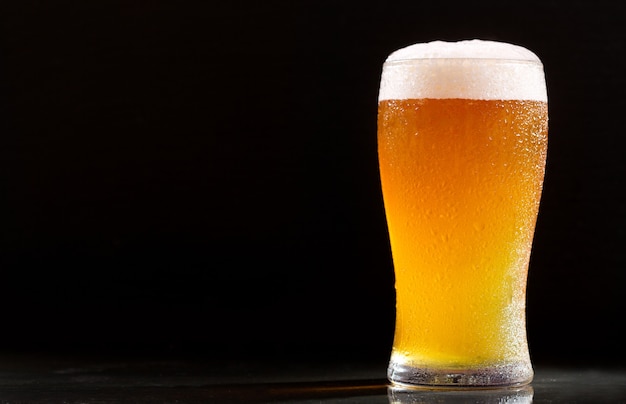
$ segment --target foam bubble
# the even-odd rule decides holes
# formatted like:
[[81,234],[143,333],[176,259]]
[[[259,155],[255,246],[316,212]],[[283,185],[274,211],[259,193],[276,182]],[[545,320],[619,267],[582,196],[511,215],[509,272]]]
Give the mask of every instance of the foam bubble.
[[384,64],[379,95],[379,100],[392,99],[425,98],[456,98],[498,100],[526,100],[547,101],[547,97],[543,67],[539,58],[531,51],[523,47],[502,42],[471,40],[472,41],[448,42],[438,41],[412,45],[394,52],[388,57]]
[[479,59],[501,59],[540,62],[540,59],[531,51],[523,47],[507,43],[491,41],[477,40],[465,40],[467,41],[451,42],[437,41],[426,43],[420,43],[408,46],[398,50],[389,55],[387,62],[410,59],[439,58],[456,58]]

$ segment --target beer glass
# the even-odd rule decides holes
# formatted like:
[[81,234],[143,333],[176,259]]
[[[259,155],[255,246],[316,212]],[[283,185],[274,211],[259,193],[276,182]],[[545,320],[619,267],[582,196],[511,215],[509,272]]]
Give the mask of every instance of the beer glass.
[[472,40],[457,42],[434,42],[413,45],[392,53],[383,64],[378,107],[378,150],[381,181],[395,275],[396,303],[396,325],[388,375],[391,382],[404,386],[483,387],[521,386],[530,382],[533,375],[526,335],[525,312],[527,271],[543,182],[547,147],[548,108],[543,66],[535,54],[525,48],[500,42]]

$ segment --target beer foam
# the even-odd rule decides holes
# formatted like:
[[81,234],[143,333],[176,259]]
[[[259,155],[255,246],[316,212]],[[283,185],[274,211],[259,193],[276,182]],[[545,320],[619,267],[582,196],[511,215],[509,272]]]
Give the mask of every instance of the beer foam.
[[539,58],[531,51],[520,46],[501,42],[474,40],[451,42],[439,41],[415,44],[398,50],[390,54],[383,66],[379,96],[379,100],[419,98],[456,98],[494,100],[531,100],[547,102],[547,94],[543,66]]

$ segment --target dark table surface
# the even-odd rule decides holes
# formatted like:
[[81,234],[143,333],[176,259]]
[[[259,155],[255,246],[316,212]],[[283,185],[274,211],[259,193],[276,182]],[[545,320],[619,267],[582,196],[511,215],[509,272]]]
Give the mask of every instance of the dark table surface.
[[266,361],[248,362],[220,360],[184,359],[139,359],[79,358],[24,355],[0,355],[0,403],[265,403],[279,402],[286,403],[497,403],[626,403],[626,370],[589,367],[553,367],[535,366],[535,379],[530,386],[516,389],[462,391],[396,390],[391,388],[385,380],[385,363],[331,362],[306,363]]

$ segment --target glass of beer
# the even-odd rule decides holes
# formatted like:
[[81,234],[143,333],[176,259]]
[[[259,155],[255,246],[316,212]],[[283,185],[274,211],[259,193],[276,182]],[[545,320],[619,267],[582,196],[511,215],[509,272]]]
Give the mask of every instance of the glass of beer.
[[490,387],[521,386],[531,382],[533,375],[527,343],[525,315],[527,272],[543,182],[547,147],[548,109],[543,65],[535,54],[523,47],[499,42],[473,40],[456,42],[434,42],[412,45],[392,53],[383,64],[378,107],[378,146],[380,173],[395,276],[396,302],[396,325],[387,378],[396,385],[442,387]]

